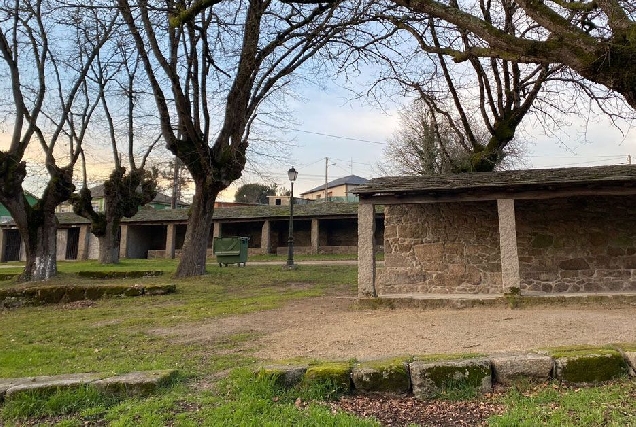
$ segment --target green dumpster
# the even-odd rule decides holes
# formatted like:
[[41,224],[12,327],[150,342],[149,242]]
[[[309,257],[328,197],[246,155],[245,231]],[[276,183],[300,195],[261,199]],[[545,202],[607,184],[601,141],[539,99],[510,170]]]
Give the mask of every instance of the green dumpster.
[[236,263],[240,267],[242,262],[244,267],[246,265],[248,250],[248,245],[249,237],[214,237],[213,244],[213,252],[220,267],[221,266],[225,266]]

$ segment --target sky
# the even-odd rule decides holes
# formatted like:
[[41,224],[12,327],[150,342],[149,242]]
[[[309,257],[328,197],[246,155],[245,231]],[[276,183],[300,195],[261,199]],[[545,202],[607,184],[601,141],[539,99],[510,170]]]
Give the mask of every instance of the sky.
[[[256,157],[252,160],[259,165],[259,173],[254,173],[249,167],[244,173],[242,178],[218,196],[218,200],[233,201],[235,191],[241,184],[258,182],[269,185],[274,183],[280,187],[291,188],[286,171],[293,166],[298,172],[293,194],[297,195],[325,184],[325,158],[327,158],[327,181],[354,174],[365,178],[382,176],[377,165],[383,162],[383,151],[388,141],[399,127],[398,110],[401,105],[409,102],[405,98],[386,101],[381,108],[364,98],[352,101],[352,93],[336,83],[326,82],[319,87],[308,85],[301,87],[302,99],[291,100],[286,107],[290,119],[283,132],[278,136],[286,142],[272,158],[264,159]],[[539,168],[627,164],[629,155],[633,156],[636,165],[636,131],[623,124],[623,133],[611,124],[607,118],[599,114],[592,114],[592,120],[585,120],[580,117],[566,117],[570,124],[561,128],[555,135],[546,135],[541,126],[532,116],[526,118],[517,134],[525,143],[522,160],[515,168]],[[96,173],[103,168],[103,177],[109,175],[110,153],[102,158],[100,164],[89,169]],[[9,134],[0,132],[0,149],[8,148]],[[38,195],[42,187],[30,181],[26,188]],[[186,192],[185,199],[192,196]]]
[[[377,165],[383,161],[383,151],[387,142],[399,127],[398,110],[402,103],[406,104],[408,99],[400,99],[389,105],[384,105],[382,109],[364,100],[350,101],[351,93],[332,83],[321,88],[305,88],[304,100],[292,102],[290,112],[297,124],[284,135],[292,141],[288,148],[290,158],[280,161],[270,162],[265,169],[270,175],[264,178],[246,171],[244,177],[220,196],[222,200],[232,201],[234,192],[241,183],[252,182],[275,183],[290,189],[286,171],[293,166],[299,173],[293,189],[295,196],[325,183],[325,158],[329,158],[326,171],[328,181],[353,174],[366,178],[380,177]],[[592,113],[590,121],[580,117],[566,117],[570,125],[561,127],[554,135],[547,135],[540,124],[532,117],[527,117],[518,133],[525,145],[523,158],[516,168],[543,168],[627,164],[629,155],[633,156],[636,165],[636,131],[623,122],[621,132],[604,115]]]

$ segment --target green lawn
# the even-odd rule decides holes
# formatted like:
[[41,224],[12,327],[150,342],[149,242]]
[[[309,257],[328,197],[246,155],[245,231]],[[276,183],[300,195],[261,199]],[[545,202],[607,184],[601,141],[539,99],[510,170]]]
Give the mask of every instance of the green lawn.
[[[303,266],[296,270],[285,271],[277,264],[273,265],[221,268],[215,265],[208,265],[208,274],[202,277],[176,281],[171,275],[177,264],[172,260],[123,260],[120,265],[106,268],[94,262],[61,262],[56,283],[109,283],[114,281],[81,279],[74,273],[87,270],[165,270],[164,276],[138,279],[118,279],[117,283],[177,283],[177,294],[97,300],[91,307],[52,305],[0,311],[0,378],[84,372],[122,373],[137,370],[178,368],[180,375],[176,383],[152,397],[120,400],[101,395],[90,388],[64,392],[47,397],[29,395],[0,407],[0,425],[20,425],[27,422],[48,425],[76,426],[101,422],[114,426],[153,426],[244,425],[357,426],[378,425],[372,420],[364,420],[345,414],[335,414],[316,401],[333,396],[334,387],[282,390],[266,378],[256,378],[249,369],[256,361],[251,350],[252,333],[240,333],[205,342],[186,342],[155,332],[160,328],[192,325],[226,316],[272,309],[294,299],[309,298],[327,294],[356,295],[357,266]],[[619,382],[608,386],[579,390],[558,390],[549,386],[529,394],[512,391],[499,400],[508,408],[506,414],[490,419],[492,425],[636,425],[636,386],[630,382]],[[298,398],[310,404],[300,410],[294,405]],[[0,286],[13,286],[12,281],[1,281]]]

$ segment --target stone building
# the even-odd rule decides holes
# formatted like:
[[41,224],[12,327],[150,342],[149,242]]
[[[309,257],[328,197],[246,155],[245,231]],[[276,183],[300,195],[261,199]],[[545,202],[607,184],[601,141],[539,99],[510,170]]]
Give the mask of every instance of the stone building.
[[[452,175],[378,178],[355,190],[359,197],[359,295],[366,296],[413,294],[485,293],[499,294],[518,289],[523,293],[558,293],[636,291],[636,166],[604,166],[600,167],[511,171]],[[384,205],[385,219],[384,241],[385,267],[380,271],[375,269],[374,210],[375,205]]]
[[[313,203],[294,207],[294,253],[355,253],[357,249],[357,204],[345,203]],[[289,207],[260,205],[255,206],[240,206],[217,208],[214,212],[214,226],[209,243],[209,257],[212,257],[212,237],[249,236],[249,254],[287,254]],[[187,218],[187,210],[181,209],[156,210],[151,208],[142,208],[135,217],[122,219],[121,228],[120,258],[171,258],[178,256],[185,238]],[[57,236],[58,260],[87,259],[98,259],[98,239],[90,233],[90,223],[84,218],[68,212],[57,214],[59,225]],[[21,246],[20,236],[12,221],[0,225],[0,262],[24,260],[24,252]],[[380,208],[376,216],[378,238],[382,239],[383,214]]]

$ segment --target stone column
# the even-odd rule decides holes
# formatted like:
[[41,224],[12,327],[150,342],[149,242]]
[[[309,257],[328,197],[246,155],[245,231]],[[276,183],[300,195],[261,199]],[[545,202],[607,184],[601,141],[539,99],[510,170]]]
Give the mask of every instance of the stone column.
[[121,234],[120,243],[120,258],[127,258],[128,252],[128,225],[121,224],[120,229]]
[[499,224],[500,250],[502,275],[503,293],[509,293],[513,288],[519,290],[520,286],[519,260],[517,247],[516,228],[516,223],[514,207],[514,199],[498,199],[497,201]]
[[367,203],[360,203],[358,210],[358,297],[377,297],[375,285],[376,272],[375,251],[375,241],[374,237],[375,231],[375,208],[373,204]]
[[26,260],[26,253],[25,244],[24,240],[20,239],[20,243],[19,258],[20,261],[25,262]]
[[66,259],[66,252],[68,241],[68,229],[58,229],[57,231],[56,238],[57,242],[56,243],[56,258],[58,261]]
[[267,254],[271,253],[271,224],[269,220],[265,220],[262,227],[261,238],[261,248],[263,254]]
[[311,221],[311,248],[313,254],[318,254],[319,252],[319,237],[320,233],[319,232],[320,228],[319,219],[315,218],[314,217]]
[[175,258],[176,236],[176,228],[177,230],[176,224],[168,224],[167,226],[166,239],[164,255],[164,258],[173,259]]
[[0,228],[0,262],[5,262],[6,245],[6,229],[2,228]]
[[88,258],[89,247],[90,231],[89,225],[81,225],[80,228],[78,243],[78,247],[77,260],[87,260]]

